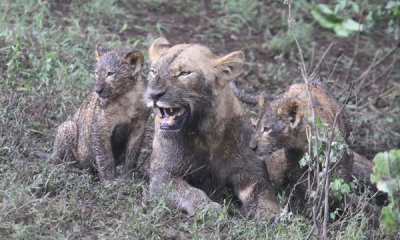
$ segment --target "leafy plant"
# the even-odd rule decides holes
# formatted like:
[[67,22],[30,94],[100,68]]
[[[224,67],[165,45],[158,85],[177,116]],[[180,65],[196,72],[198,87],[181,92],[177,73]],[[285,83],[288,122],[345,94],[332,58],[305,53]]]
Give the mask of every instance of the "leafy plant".
[[359,8],[357,4],[351,1],[340,0],[337,4],[333,6],[325,4],[317,4],[312,7],[311,13],[314,19],[323,27],[329,29],[333,29],[337,36],[343,37],[347,37],[356,32],[363,31],[363,25],[354,20],[349,16],[342,14],[343,11],[349,6],[351,12],[355,13],[359,13]]
[[381,214],[381,223],[384,230],[389,233],[400,233],[400,150],[390,150],[392,151],[379,153],[375,156],[374,161],[375,165],[371,177],[371,181],[377,184],[377,188],[381,191],[388,193],[388,197],[390,202],[387,206],[382,209]]
[[318,236],[325,238],[328,230],[327,226],[328,218],[335,220],[342,208],[336,208],[333,212],[329,210],[329,205],[332,200],[342,202],[344,197],[354,189],[354,183],[349,183],[345,182],[337,169],[337,165],[344,156],[349,149],[337,126],[333,126],[334,129],[321,118],[317,117],[310,117],[307,121],[307,129],[306,129],[309,146],[308,152],[306,152],[304,156],[299,162],[301,166],[308,166],[309,176],[308,182],[309,190],[309,196],[312,203],[312,208],[314,225],[323,229],[323,234]]
[[[286,31],[288,32],[279,32],[281,33],[275,35],[270,41],[266,42],[262,45],[262,48],[266,48],[269,50],[277,52],[287,51],[291,46],[295,46],[293,37],[291,31]],[[292,30],[302,41],[301,41],[300,45],[306,49],[305,47],[309,44],[310,40],[310,36],[312,31],[312,27],[311,24],[300,22],[295,25]]]
[[396,1],[387,1],[386,4],[380,3],[374,3],[372,2],[368,4],[370,9],[366,17],[367,27],[372,28],[379,30],[383,30],[389,35],[394,35],[399,40],[400,28],[399,29],[400,21],[400,1],[398,0]]

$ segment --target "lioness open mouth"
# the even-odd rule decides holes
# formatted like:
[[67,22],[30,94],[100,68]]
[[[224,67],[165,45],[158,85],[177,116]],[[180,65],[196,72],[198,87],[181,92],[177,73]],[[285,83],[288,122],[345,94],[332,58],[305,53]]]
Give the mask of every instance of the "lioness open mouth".
[[168,108],[164,108],[156,106],[156,113],[158,117],[162,119],[162,122],[160,126],[160,129],[165,130],[176,130],[181,129],[187,117],[188,113],[187,109],[185,107],[181,107],[173,108],[174,107]]

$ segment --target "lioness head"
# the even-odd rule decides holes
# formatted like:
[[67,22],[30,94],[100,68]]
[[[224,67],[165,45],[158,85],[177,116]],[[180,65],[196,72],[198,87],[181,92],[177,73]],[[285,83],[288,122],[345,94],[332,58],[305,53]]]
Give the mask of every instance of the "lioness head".
[[[279,149],[289,146],[298,147],[298,140],[303,141],[303,139],[299,139],[299,136],[304,128],[303,123],[305,107],[303,102],[295,98],[291,98],[289,99],[279,99],[270,103],[267,103],[261,114],[261,116],[256,126],[256,130],[251,139],[250,143],[250,147],[260,155],[270,154]],[[307,144],[306,140],[303,144]]]
[[180,44],[172,46],[165,38],[158,38],[152,44],[149,49],[149,56],[151,64],[150,71],[148,77],[148,86],[145,92],[144,98],[148,107],[152,107],[156,112],[156,128],[162,132],[175,133],[181,131],[189,126],[195,127],[197,123],[211,114],[227,114],[222,112],[216,113],[217,109],[212,109],[217,99],[223,98],[224,91],[229,87],[228,82],[240,74],[244,61],[244,54],[239,51],[231,53],[223,57],[218,57],[211,52],[207,47],[196,44]]
[[111,98],[115,98],[131,90],[135,85],[140,74],[144,59],[143,55],[140,51],[134,50],[119,49],[109,50],[99,45],[96,48],[96,56],[95,73],[96,81],[94,89],[100,99],[102,104],[104,104]]

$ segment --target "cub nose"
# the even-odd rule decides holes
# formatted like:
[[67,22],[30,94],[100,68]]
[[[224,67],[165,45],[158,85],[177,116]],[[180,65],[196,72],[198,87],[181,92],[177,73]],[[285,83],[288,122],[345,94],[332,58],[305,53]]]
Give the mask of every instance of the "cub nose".
[[165,89],[152,89],[149,91],[149,95],[152,100],[156,102],[158,100],[163,96],[165,95],[166,91]]
[[97,94],[101,94],[103,92],[104,88],[104,83],[98,82],[97,81],[94,87],[94,89]]
[[256,151],[258,147],[258,145],[250,145],[251,150]]
[[249,146],[252,151],[256,151],[258,147],[258,145],[256,141],[252,140],[251,140],[249,144]]
[[104,88],[104,87],[101,86],[101,87],[96,86],[95,89],[95,91],[97,94],[101,94],[103,92]]

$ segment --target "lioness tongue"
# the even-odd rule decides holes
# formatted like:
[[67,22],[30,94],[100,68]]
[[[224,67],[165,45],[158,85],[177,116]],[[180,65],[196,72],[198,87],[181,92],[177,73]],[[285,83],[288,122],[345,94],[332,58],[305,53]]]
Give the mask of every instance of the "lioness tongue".
[[172,116],[168,116],[166,115],[162,120],[162,124],[166,124],[170,126],[173,126],[175,122],[174,117]]

